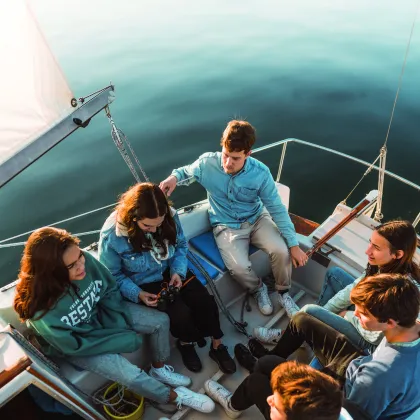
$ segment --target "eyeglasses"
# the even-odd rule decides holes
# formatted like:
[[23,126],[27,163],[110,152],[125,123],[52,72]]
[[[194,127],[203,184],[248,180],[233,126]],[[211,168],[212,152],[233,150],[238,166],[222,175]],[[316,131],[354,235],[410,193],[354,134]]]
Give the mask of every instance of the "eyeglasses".
[[74,268],[84,257],[84,254],[82,250],[81,249],[78,259],[76,261],[66,266],[67,269],[70,270]]

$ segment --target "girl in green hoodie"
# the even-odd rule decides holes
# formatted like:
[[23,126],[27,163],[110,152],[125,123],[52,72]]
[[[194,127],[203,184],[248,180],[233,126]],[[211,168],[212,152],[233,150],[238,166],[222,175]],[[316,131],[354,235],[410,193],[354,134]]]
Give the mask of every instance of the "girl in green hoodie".
[[[22,321],[26,321],[39,337],[42,348],[46,355],[64,357],[74,365],[96,373],[125,386],[132,391],[152,400],[162,403],[172,402],[185,405],[203,412],[211,412],[215,405],[209,398],[193,392],[186,388],[191,382],[190,378],[176,373],[165,362],[169,356],[169,321],[167,315],[146,307],[124,301],[112,276],[104,266],[87,252],[79,248],[79,240],[64,230],[47,227],[33,232],[27,242],[22,259],[14,307]],[[150,334],[154,359],[149,374],[131,363],[119,353],[135,352],[141,345],[141,334]]]

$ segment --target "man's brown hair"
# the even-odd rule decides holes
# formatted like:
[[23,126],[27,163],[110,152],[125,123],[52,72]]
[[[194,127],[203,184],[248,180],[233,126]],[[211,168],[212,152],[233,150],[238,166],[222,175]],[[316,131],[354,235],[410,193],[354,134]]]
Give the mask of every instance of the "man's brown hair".
[[352,302],[362,308],[366,309],[380,322],[384,323],[391,319],[397,322],[400,327],[409,328],[415,325],[420,306],[420,293],[417,287],[411,279],[404,275],[393,273],[385,273],[367,277],[362,280],[352,289],[350,297]]
[[316,370],[310,366],[298,363],[294,361],[282,363],[275,368],[271,376],[271,384],[273,392],[278,392],[283,408],[288,420],[336,420],[339,418],[342,405],[343,396],[338,382],[329,376]]
[[246,121],[238,120],[231,120],[227,125],[223,133],[221,140],[221,146],[226,148],[230,152],[239,152],[244,151],[245,155],[250,151],[256,139],[256,130],[251,124]]

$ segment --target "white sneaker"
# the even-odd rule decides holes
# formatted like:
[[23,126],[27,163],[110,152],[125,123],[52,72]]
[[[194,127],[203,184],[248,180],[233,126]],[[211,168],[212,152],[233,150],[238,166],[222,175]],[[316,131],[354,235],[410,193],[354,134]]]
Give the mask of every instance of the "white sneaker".
[[242,413],[242,411],[235,410],[231,407],[230,402],[231,396],[233,394],[217,382],[212,380],[207,380],[204,385],[204,388],[206,392],[210,397],[221,405],[224,409],[228,417],[234,419],[238,418]]
[[263,283],[262,286],[253,293],[254,299],[255,299],[257,304],[260,311],[263,315],[271,315],[273,311],[273,305],[268,294],[267,286]]
[[278,300],[280,304],[285,310],[290,319],[295,313],[296,313],[300,310],[299,306],[295,303],[293,299],[287,291],[286,293],[282,294],[278,293]]
[[163,383],[173,387],[182,386],[189,386],[192,382],[190,378],[181,374],[175,373],[173,366],[165,365],[161,368],[156,368],[152,366],[149,371],[149,375],[153,378]]
[[192,391],[184,387],[178,387],[173,390],[178,395],[175,401],[179,410],[181,410],[183,405],[204,413],[209,413],[213,411],[215,407],[214,403],[208,396],[198,393]]
[[261,327],[257,327],[253,329],[253,336],[261,342],[263,343],[270,344],[274,344],[278,343],[279,339],[280,339],[282,330],[280,329],[269,328]]

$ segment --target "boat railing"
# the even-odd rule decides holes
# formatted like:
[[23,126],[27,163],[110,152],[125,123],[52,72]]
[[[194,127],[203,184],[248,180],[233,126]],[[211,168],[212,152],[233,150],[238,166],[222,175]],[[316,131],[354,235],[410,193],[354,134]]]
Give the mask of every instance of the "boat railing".
[[[279,183],[281,175],[287,146],[290,143],[295,143],[325,151],[345,158],[354,161],[363,165],[379,171],[381,168],[368,162],[350,155],[327,147],[297,139],[293,138],[290,138],[273,143],[257,148],[252,151],[253,155],[260,152],[279,146],[283,145],[282,152],[280,159],[278,172],[276,180]],[[385,174],[415,189],[420,190],[420,185],[414,183],[390,171],[384,170]]]
[[[271,149],[282,146],[281,155],[279,161],[278,174],[277,172],[276,182],[280,182],[282,172],[286,154],[287,146],[290,143],[295,143],[303,146],[317,149],[340,156],[344,158],[358,163],[376,171],[383,171],[383,173],[410,187],[420,191],[420,185],[417,184],[405,178],[385,169],[363,160],[350,155],[324,146],[294,138],[290,138],[259,147],[253,150],[253,155]],[[83,217],[103,210],[115,206],[116,202],[108,205],[53,223],[48,226],[54,226]],[[13,240],[28,235],[36,229],[5,239],[0,240],[0,249],[3,248],[17,246],[22,246],[26,242],[11,243],[7,243]],[[83,236],[95,234],[99,234],[100,230],[92,230],[87,232],[83,232],[75,234],[77,236]],[[420,220],[420,212],[412,223],[416,227]],[[178,185],[186,185],[191,178],[190,178],[178,183]],[[177,210],[182,210],[185,208],[190,208],[191,204],[180,208]],[[382,194],[382,192],[379,188],[379,193]]]
[[[350,155],[324,146],[294,138],[290,138],[269,144],[268,145],[262,146],[253,150],[253,154],[255,154],[276,147],[282,146],[282,150],[280,159],[276,182],[280,182],[282,172],[288,143],[294,143],[328,152],[358,163],[368,167],[368,169],[365,173],[365,175],[373,169],[384,175],[387,175],[406,185],[419,191],[420,189],[420,185],[417,184],[409,180],[386,169]],[[383,187],[383,177],[379,179],[378,193],[379,191],[378,199],[378,203],[382,203]],[[416,227],[420,220],[420,211],[412,223]],[[377,160],[385,154],[386,156],[386,149],[382,148],[381,153]],[[380,207],[376,214],[380,213]]]

